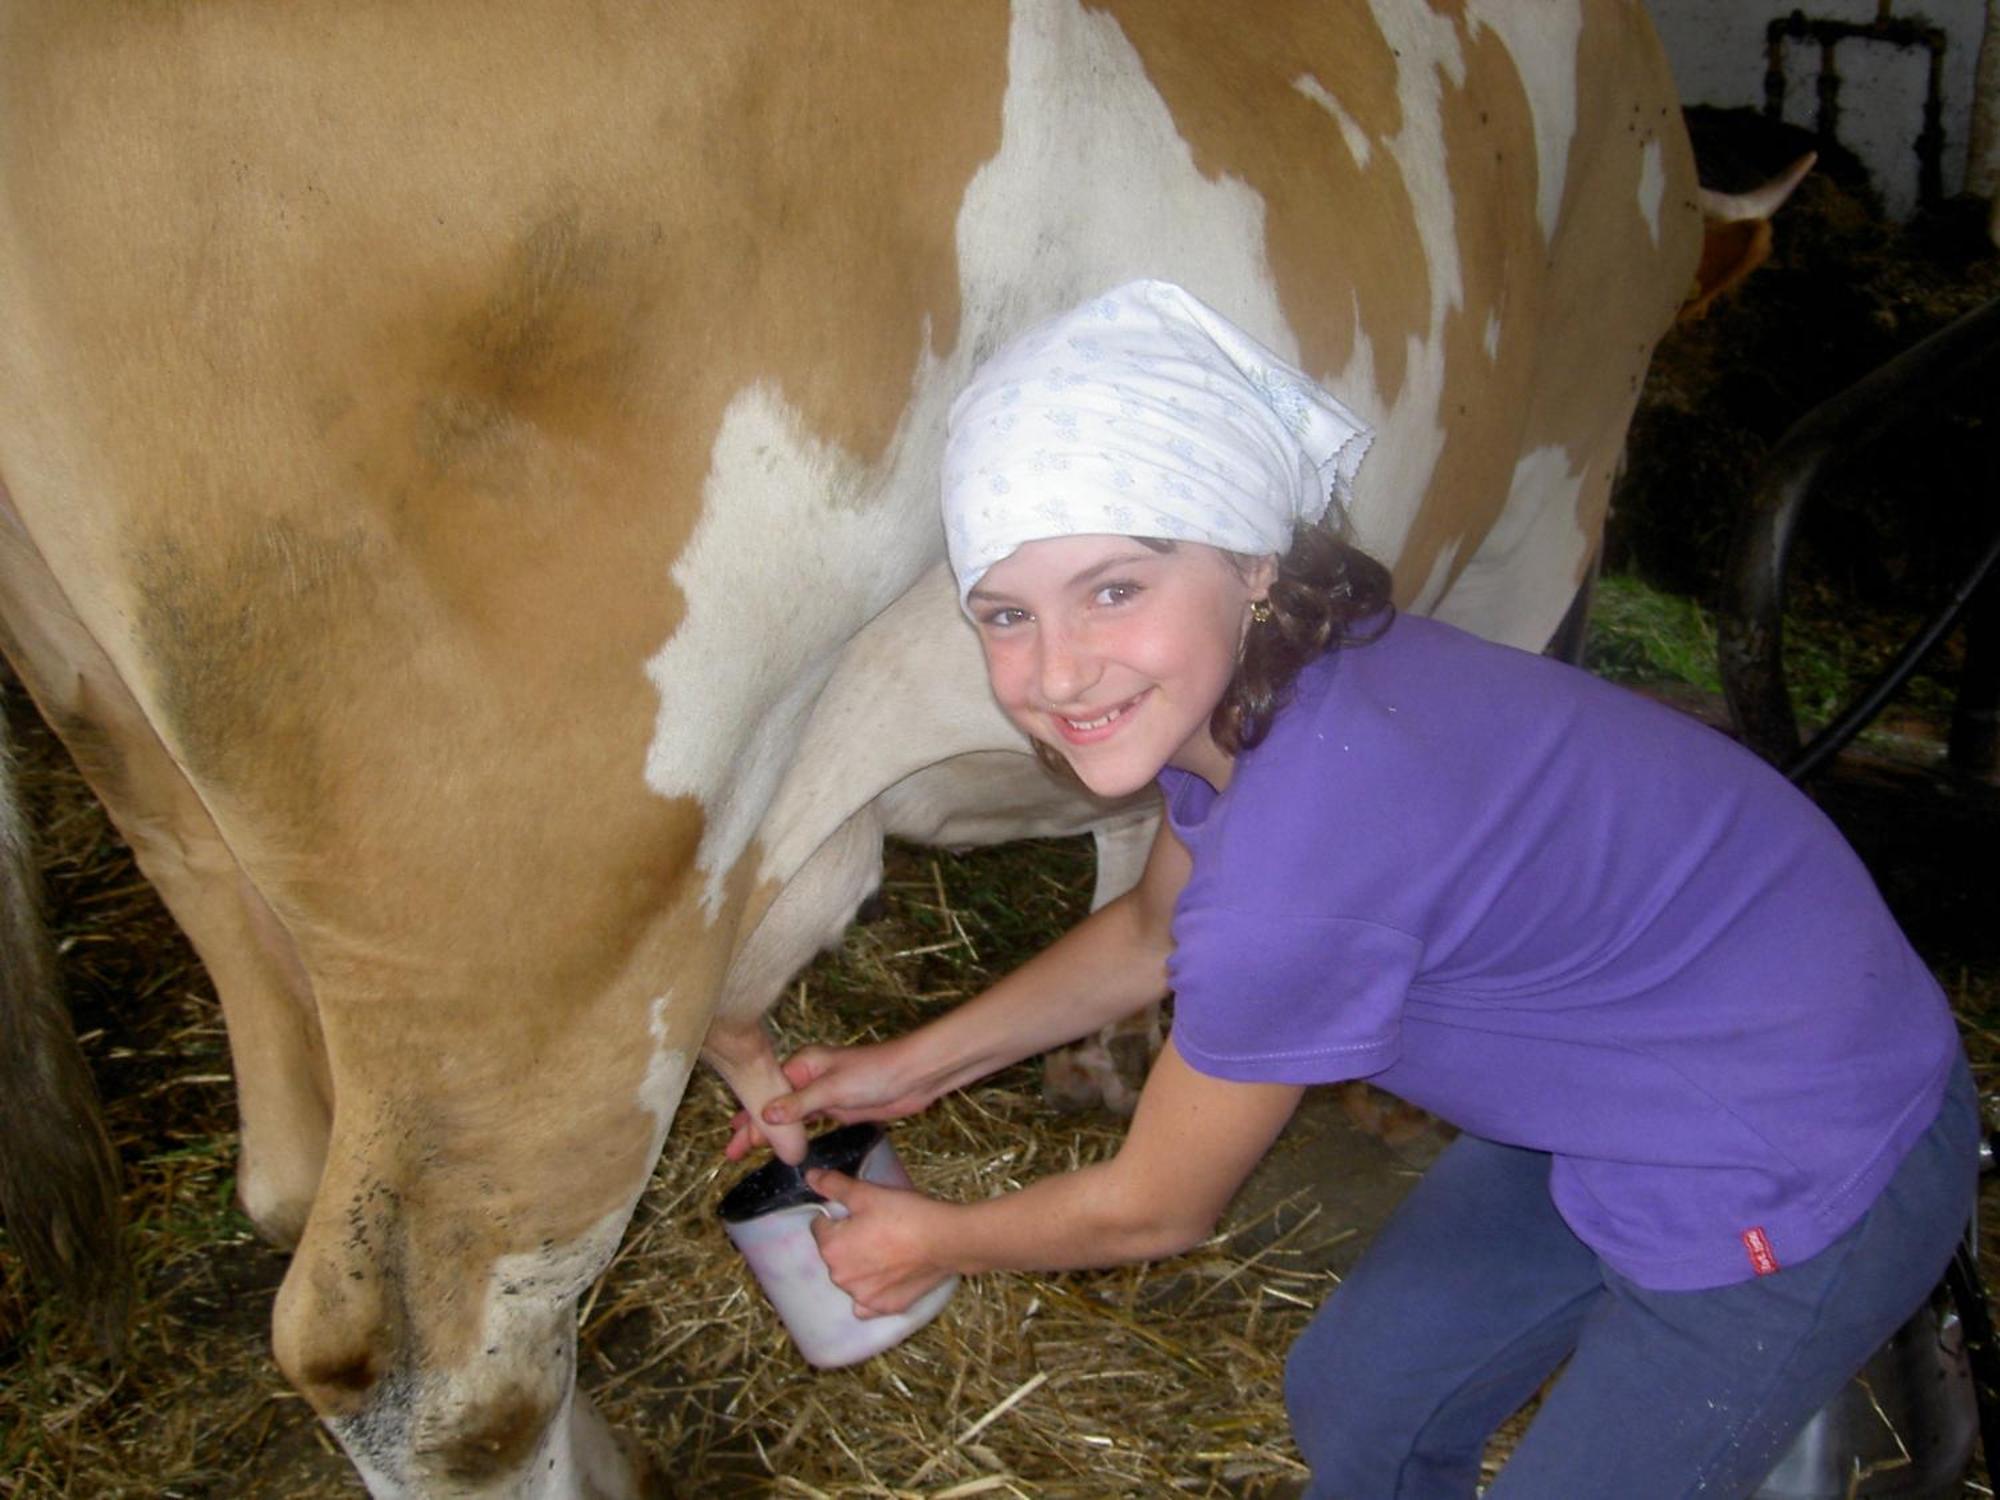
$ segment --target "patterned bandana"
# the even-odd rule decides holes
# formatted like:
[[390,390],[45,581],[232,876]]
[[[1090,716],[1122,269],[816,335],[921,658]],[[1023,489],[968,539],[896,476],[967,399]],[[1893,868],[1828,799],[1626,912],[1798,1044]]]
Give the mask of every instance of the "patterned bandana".
[[1317,522],[1333,499],[1344,503],[1372,435],[1351,411],[1270,350],[1176,285],[1146,279],[1123,285],[1028,331],[982,365],[950,410],[943,473],[943,518],[961,602],[986,570],[1028,541],[1075,534],[1110,534],[1201,542],[1245,555],[1283,554],[1298,522]]

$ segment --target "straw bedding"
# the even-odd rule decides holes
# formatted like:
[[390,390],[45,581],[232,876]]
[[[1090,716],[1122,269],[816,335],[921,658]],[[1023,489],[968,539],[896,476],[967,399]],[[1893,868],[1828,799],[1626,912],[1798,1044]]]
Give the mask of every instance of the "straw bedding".
[[[1166,1268],[968,1281],[937,1321],[904,1345],[849,1372],[814,1373],[799,1359],[713,1217],[714,1202],[739,1169],[720,1158],[731,1102],[705,1069],[691,1085],[660,1167],[613,1264],[581,1306],[580,1379],[617,1427],[641,1441],[679,1493],[698,1496],[1253,1495],[1302,1472],[1289,1445],[1278,1391],[1283,1350],[1331,1281],[1309,1252],[1340,1229],[1281,1203]],[[126,1362],[112,1371],[25,1279],[0,1238],[0,1496],[355,1496],[360,1485],[268,1359],[267,1319],[283,1258],[259,1244],[233,1207],[233,1095],[222,1023],[204,974],[61,752],[16,693],[8,705],[21,745],[23,794],[38,828],[63,972],[127,1173],[128,1239],[137,1262],[140,1301]],[[804,975],[776,1014],[787,1043],[891,1035],[969,993],[1075,919],[1088,886],[1089,847],[1066,843],[956,858],[921,850],[892,850],[887,915]],[[1121,1123],[1108,1117],[1051,1117],[1024,1066],[896,1127],[899,1151],[923,1187],[952,1198],[978,1197],[1116,1150]]]
[[[1303,1472],[1287,1435],[1280,1389],[1283,1353],[1356,1246],[1355,1216],[1340,1194],[1315,1195],[1310,1168],[1251,1193],[1210,1244],[1165,1265],[1089,1274],[985,1277],[966,1283],[938,1320],[901,1347],[852,1370],[816,1374],[801,1362],[713,1218],[714,1202],[739,1169],[719,1158],[731,1101],[706,1071],[691,1086],[668,1150],[615,1261],[581,1306],[580,1378],[615,1424],[643,1444],[680,1495],[903,1497],[1185,1495],[1247,1497],[1292,1493]],[[357,1496],[358,1481],[269,1361],[265,1326],[283,1258],[258,1244],[232,1206],[233,1104],[220,1019],[204,976],[59,751],[16,702],[26,793],[44,836],[53,920],[67,977],[125,1165],[141,1302],[127,1362],[111,1372],[0,1254],[0,1496]],[[892,848],[885,919],[852,931],[842,950],[808,970],[775,1015],[785,1044],[890,1036],[968,995],[1077,917],[1088,882],[1088,846],[1070,843],[958,856]],[[895,1128],[900,1153],[922,1187],[950,1198],[973,1199],[1115,1151],[1118,1120],[1050,1115],[1026,1066],[1011,1070]],[[1995,1056],[1991,980],[1961,968],[1956,992],[1982,1074]]]

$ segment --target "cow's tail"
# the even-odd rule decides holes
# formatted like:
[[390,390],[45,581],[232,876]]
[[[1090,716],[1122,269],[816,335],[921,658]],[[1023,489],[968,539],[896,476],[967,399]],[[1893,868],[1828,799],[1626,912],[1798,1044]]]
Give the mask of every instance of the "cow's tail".
[[43,924],[40,884],[28,832],[15,798],[12,747],[0,718],[0,1217],[32,1278],[67,1295],[107,1353],[115,1357],[122,1348],[131,1295],[130,1267],[124,1255],[117,1159],[106,1131],[96,1090],[56,981],[52,950]]

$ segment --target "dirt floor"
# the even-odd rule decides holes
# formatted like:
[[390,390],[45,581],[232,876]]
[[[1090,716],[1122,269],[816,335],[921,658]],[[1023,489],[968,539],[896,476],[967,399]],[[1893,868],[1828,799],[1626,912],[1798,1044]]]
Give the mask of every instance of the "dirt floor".
[[[850,1372],[817,1377],[797,1361],[712,1222],[728,1103],[705,1075],[691,1088],[663,1165],[616,1262],[582,1308],[581,1383],[688,1496],[1250,1496],[1274,1493],[1300,1476],[1277,1394],[1282,1350],[1438,1146],[1434,1128],[1394,1119],[1387,1139],[1356,1127],[1352,1101],[1318,1094],[1208,1248],[1155,1272],[987,1279],[963,1289],[938,1323],[892,1353]],[[24,1278],[0,1238],[0,1497],[356,1497],[360,1485],[266,1355],[270,1301],[285,1266],[233,1210],[233,1109],[225,1037],[205,978],[48,735],[14,693],[6,706],[18,729],[66,981],[125,1165],[140,1308],[127,1361],[107,1369]],[[1742,478],[1792,418],[1878,357],[2000,289],[2000,263],[1945,227],[1894,235],[1832,180],[1810,185],[1789,242],[1749,294],[1667,349],[1638,423],[1632,476],[1613,534],[1614,560],[1691,593],[1707,588]],[[1078,914],[1088,877],[1082,849],[1059,845],[961,858],[895,850],[886,894],[889,913],[803,977],[778,1017],[792,1040],[875,1036],[911,1025],[1017,962]],[[2000,803],[1992,789],[1939,773],[1930,725],[1907,754],[1849,758],[1821,792],[1954,998],[1985,1090],[2000,1090]],[[1807,542],[1815,599],[1849,587],[1891,615],[1948,569],[1963,521],[1936,510],[1996,448],[1989,434],[1943,413],[1916,459],[1867,463]],[[923,1186],[976,1194],[1116,1149],[1117,1121],[1048,1117],[1032,1070],[1018,1069],[907,1126],[902,1151]],[[1985,1245],[2000,1246],[2000,1194],[1988,1194]],[[1914,482],[1923,497],[1914,514],[1883,521]],[[1993,1493],[1977,1468],[1964,1493]]]

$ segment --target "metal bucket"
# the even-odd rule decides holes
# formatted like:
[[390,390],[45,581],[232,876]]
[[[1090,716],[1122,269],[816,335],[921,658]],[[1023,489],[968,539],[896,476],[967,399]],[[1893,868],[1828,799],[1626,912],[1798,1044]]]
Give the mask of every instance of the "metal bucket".
[[1964,1326],[1941,1288],[1802,1431],[1791,1449],[1753,1496],[1753,1500],[1948,1500],[1961,1494],[1960,1483],[1970,1467],[1979,1425]]

